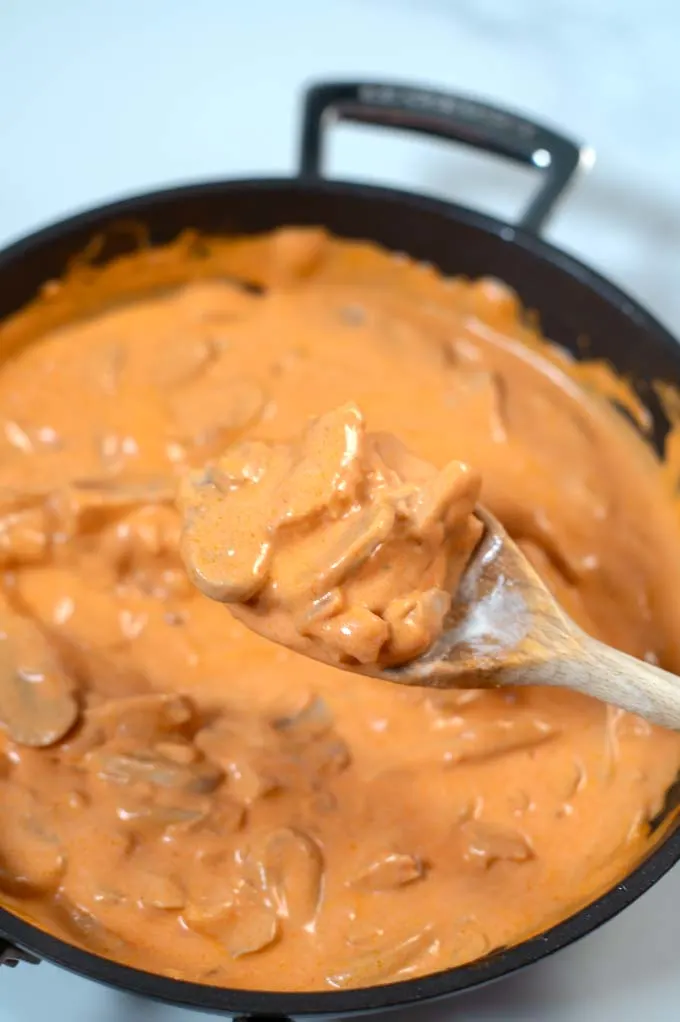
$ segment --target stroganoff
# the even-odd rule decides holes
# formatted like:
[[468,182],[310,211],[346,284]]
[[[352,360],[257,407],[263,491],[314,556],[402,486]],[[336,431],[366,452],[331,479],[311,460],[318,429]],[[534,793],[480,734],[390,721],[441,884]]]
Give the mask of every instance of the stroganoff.
[[[369,436],[394,432],[417,459],[443,471],[452,457],[475,467],[483,478],[481,499],[512,533],[568,611],[584,628],[613,645],[680,670],[680,608],[673,597],[680,574],[680,529],[661,469],[640,440],[541,338],[512,293],[499,282],[454,280],[365,244],[337,242],[320,231],[288,230],[260,238],[219,241],[188,236],[174,245],[122,258],[102,270],[82,267],[0,331],[0,350],[13,353],[0,369],[0,559],[3,583],[0,629],[0,902],[65,939],[144,969],[221,986],[299,990],[370,985],[449,968],[540,931],[618,880],[646,850],[649,829],[680,766],[680,738],[601,705],[560,691],[426,693],[346,675],[260,638],[192,586],[180,558],[181,517],[174,500],[181,481],[233,448],[264,452],[286,444],[331,409],[360,409]],[[612,378],[593,372],[597,392]]]

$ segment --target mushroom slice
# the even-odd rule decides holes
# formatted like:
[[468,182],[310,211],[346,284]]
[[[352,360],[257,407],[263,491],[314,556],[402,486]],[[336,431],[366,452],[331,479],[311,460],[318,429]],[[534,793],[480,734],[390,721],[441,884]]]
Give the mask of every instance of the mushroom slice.
[[419,857],[409,854],[391,852],[379,856],[352,881],[352,886],[373,892],[392,890],[403,887],[423,878],[426,873],[425,865]]
[[269,834],[264,848],[262,865],[267,889],[279,915],[297,925],[307,927],[312,924],[317,912],[322,891],[324,869],[321,853],[315,841],[302,831],[286,827]]
[[40,804],[30,791],[13,783],[5,783],[0,786],[0,803],[2,807],[2,832],[0,838],[0,890],[15,896],[32,897],[53,892],[58,885],[66,865],[66,853],[50,824],[50,808]]
[[0,721],[15,742],[32,747],[46,747],[54,744],[66,735],[77,720],[79,711],[72,681],[63,671],[57,657],[40,628],[29,619],[14,612],[4,601],[0,608]]
[[104,780],[123,785],[146,783],[161,788],[178,789],[199,794],[212,792],[222,782],[223,774],[219,767],[206,760],[200,760],[191,764],[179,764],[156,752],[142,748],[129,750],[122,745],[117,750],[112,742],[110,746],[92,750],[84,757],[88,768]]
[[323,513],[334,512],[352,501],[361,477],[361,459],[364,451],[365,425],[360,410],[351,403],[319,417],[308,426],[299,445],[298,456],[276,494],[276,505],[279,509],[273,521],[274,527],[313,519]]
[[140,907],[179,911],[184,908],[186,901],[186,896],[182,886],[177,878],[150,871],[141,871],[130,876],[126,883],[126,894],[132,898]]
[[208,448],[223,448],[236,441],[239,436],[259,419],[267,403],[267,396],[257,381],[247,378],[232,378],[230,368],[225,362],[215,361],[202,374],[199,387],[188,385],[170,399],[170,407],[177,431],[177,438],[204,450]]
[[235,914],[230,928],[224,939],[224,943],[230,955],[234,958],[238,958],[257,953],[266,949],[276,942],[280,935],[279,923],[273,910],[264,904],[255,901]]
[[0,517],[0,563],[3,567],[39,563],[45,559],[49,549],[50,536],[44,507],[34,506],[14,511]]
[[262,891],[245,881],[238,871],[234,874],[231,869],[233,862],[224,861],[218,864],[219,872],[211,871],[208,862],[204,874],[190,885],[192,897],[188,902],[182,914],[182,920],[189,928],[210,936],[223,946],[234,959],[264,951],[279,939],[281,932],[275,908],[263,897]]
[[88,709],[85,717],[90,725],[101,727],[107,737],[117,736],[140,739],[149,743],[156,741],[173,733],[179,733],[192,719],[193,709],[189,700],[182,696],[169,693],[144,693],[144,694],[112,700]]
[[208,814],[208,810],[201,807],[193,808],[178,806],[170,806],[158,805],[156,801],[149,800],[145,802],[137,801],[121,802],[117,807],[116,812],[119,819],[125,823],[133,824],[137,831],[141,830],[145,835],[152,834],[157,830],[172,834],[182,831],[203,821]]
[[361,566],[389,539],[393,529],[396,515],[393,507],[386,503],[376,503],[349,513],[328,530],[329,540],[320,550],[316,562],[305,567],[294,582],[294,596],[311,594],[314,600],[356,573]]
[[331,709],[323,698],[315,695],[311,697],[298,709],[288,715],[276,718],[272,723],[274,729],[294,741],[304,744],[329,733],[333,726],[333,715]]
[[53,901],[55,916],[57,920],[67,933],[73,936],[80,945],[101,954],[121,954],[126,946],[125,942],[118,936],[110,931],[89,909],[73,900],[64,891],[60,891]]
[[465,861],[483,870],[487,869],[496,862],[522,863],[534,858],[534,852],[526,837],[516,829],[484,821],[470,820],[460,825],[463,857]]
[[49,501],[51,510],[60,524],[61,530],[69,537],[101,529],[117,516],[140,505],[173,503],[176,495],[176,485],[173,479],[160,476],[141,476],[115,479],[87,479],[75,480],[63,489],[54,492]]
[[406,976],[413,971],[423,957],[429,952],[439,947],[439,942],[434,935],[432,927],[426,926],[420,931],[400,940],[379,943],[375,948],[358,953],[341,966],[333,973],[326,976],[326,984],[337,989],[363,987]]

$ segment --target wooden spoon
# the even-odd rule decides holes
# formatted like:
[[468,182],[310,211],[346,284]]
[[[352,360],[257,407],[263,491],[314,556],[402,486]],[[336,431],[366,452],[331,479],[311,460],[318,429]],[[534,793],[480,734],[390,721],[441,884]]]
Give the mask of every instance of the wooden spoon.
[[487,510],[480,508],[475,512],[484,525],[484,532],[455,595],[444,632],[425,654],[398,667],[378,669],[377,676],[396,683],[438,688],[479,688],[489,686],[550,685],[571,689],[594,697],[669,728],[680,730],[680,677],[621,652],[588,636],[564,613],[527,560],[496,519]]

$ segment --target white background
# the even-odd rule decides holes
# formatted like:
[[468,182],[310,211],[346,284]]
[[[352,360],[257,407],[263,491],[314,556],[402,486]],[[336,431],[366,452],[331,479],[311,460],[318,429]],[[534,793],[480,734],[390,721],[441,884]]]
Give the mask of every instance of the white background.
[[[532,113],[592,143],[599,153],[596,168],[573,192],[551,226],[550,237],[623,284],[680,334],[680,8],[671,0],[437,0],[39,0],[0,0],[0,244],[83,206],[163,184],[217,176],[287,173],[294,169],[299,89],[308,78],[356,77],[407,79],[475,93]],[[680,872],[676,871],[616,920],[576,946],[510,980],[443,1005],[416,1011],[418,1022],[520,1022],[667,1022],[680,1018]],[[439,144],[409,140],[343,127],[333,135],[331,173],[394,183],[469,202],[511,217],[531,189],[529,175]],[[117,1022],[142,1016],[147,1022],[179,1022],[189,1015],[107,991],[45,965],[0,971],[0,1022]]]

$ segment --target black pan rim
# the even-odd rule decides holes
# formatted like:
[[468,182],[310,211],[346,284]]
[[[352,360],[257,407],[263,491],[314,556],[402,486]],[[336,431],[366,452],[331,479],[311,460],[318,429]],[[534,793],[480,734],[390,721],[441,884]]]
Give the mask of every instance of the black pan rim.
[[258,991],[217,987],[171,978],[118,963],[54,937],[0,907],[0,932],[19,946],[71,972],[114,988],[175,1006],[242,1016],[268,1015],[282,1017],[333,1016],[409,1007],[476,989],[517,972],[549,956],[602,926],[634,902],[668,872],[680,858],[680,828],[676,828],[644,862],[596,900],[546,931],[516,945],[493,953],[479,961],[424,976],[383,985],[346,990],[324,990],[305,992]]
[[[635,901],[680,860],[680,827],[676,827],[631,873],[594,901],[541,934],[475,962],[422,977],[379,986],[347,990],[325,990],[297,993],[221,988],[174,979],[123,965],[56,938],[0,907],[0,935],[45,959],[80,975],[115,988],[178,1006],[238,1015],[331,1016],[411,1006],[481,987],[545,958],[596,929]],[[666,346],[678,353],[678,343],[664,326],[622,290],[582,262],[548,242],[499,219],[456,204],[395,189],[347,182],[280,177],[201,182],[150,191],[84,210],[22,237],[0,252],[0,274],[15,261],[73,232],[98,231],[118,218],[141,218],[156,206],[193,198],[215,199],[244,190],[268,192],[287,189],[341,199],[348,196],[376,203],[397,203],[437,215],[452,222],[461,222],[526,250],[572,278],[613,305],[642,330],[652,333]]]
[[[653,332],[676,352],[679,340],[638,301],[603,275],[579,259],[541,237],[503,220],[452,202],[402,190],[363,183],[284,176],[235,179],[213,179],[131,194],[102,205],[94,205],[52,222],[11,242],[0,251],[0,273],[13,261],[73,231],[100,230],[105,223],[113,223],[118,218],[133,219],[156,206],[193,198],[216,199],[238,191],[275,192],[283,189],[325,197],[354,197],[371,202],[396,203],[427,213],[436,214],[449,221],[463,223],[525,250],[574,279],[613,305],[641,328]],[[359,233],[343,237],[361,240]]]

